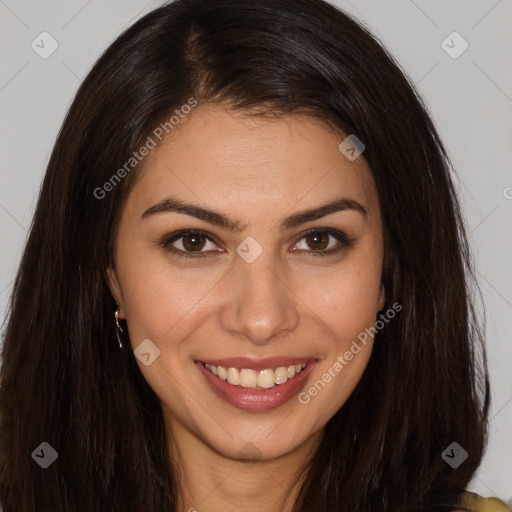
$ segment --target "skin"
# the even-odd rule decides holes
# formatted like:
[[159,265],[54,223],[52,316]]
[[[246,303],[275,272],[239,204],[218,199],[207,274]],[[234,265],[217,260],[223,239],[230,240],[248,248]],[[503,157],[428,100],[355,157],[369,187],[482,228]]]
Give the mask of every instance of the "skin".
[[[147,367],[137,359],[141,372],[161,401],[169,439],[168,453],[181,478],[182,510],[201,511],[290,511],[299,487],[292,485],[302,464],[312,456],[320,441],[325,424],[346,401],[360,379],[371,354],[373,339],[305,406],[295,397],[280,407],[263,413],[240,410],[217,396],[194,365],[195,360],[240,356],[251,357],[282,356],[318,358],[318,365],[308,379],[308,386],[320,379],[365,328],[373,326],[385,302],[381,282],[383,255],[382,225],[376,188],[364,155],[350,162],[337,147],[346,136],[314,118],[303,115],[256,118],[215,106],[198,106],[146,157],[143,168],[123,206],[115,247],[115,268],[108,268],[109,286],[120,307],[120,318],[126,319],[133,350],[147,338],[160,349],[160,356]],[[235,233],[182,213],[166,212],[140,218],[147,209],[172,194],[183,201],[212,209],[239,220],[246,230]],[[367,210],[366,216],[354,210],[340,211],[284,231],[278,227],[283,218],[300,211],[316,207],[340,196],[357,201]],[[205,256],[184,261],[166,250],[159,242],[175,231],[194,228],[203,230],[213,237],[198,248]],[[339,247],[337,239],[326,235],[318,241],[302,233],[311,228],[327,228],[343,232],[354,242],[329,256],[314,256],[314,251]],[[248,264],[235,250],[249,235],[264,249],[256,260]],[[171,245],[184,251],[192,246],[181,237]]]

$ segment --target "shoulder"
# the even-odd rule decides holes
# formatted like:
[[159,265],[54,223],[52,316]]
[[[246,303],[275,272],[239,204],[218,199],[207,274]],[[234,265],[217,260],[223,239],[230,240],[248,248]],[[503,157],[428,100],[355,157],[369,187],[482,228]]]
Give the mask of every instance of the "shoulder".
[[[461,506],[465,507],[470,510],[476,512],[512,512],[512,510],[506,503],[499,499],[494,497],[488,498],[484,498],[474,493],[468,493],[463,494],[461,501]],[[459,509],[453,512],[460,512]]]

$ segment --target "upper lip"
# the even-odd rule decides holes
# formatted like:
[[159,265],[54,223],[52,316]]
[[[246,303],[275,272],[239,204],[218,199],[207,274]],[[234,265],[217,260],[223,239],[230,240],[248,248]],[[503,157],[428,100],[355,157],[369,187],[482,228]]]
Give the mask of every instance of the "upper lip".
[[252,358],[242,357],[238,357],[218,359],[210,359],[198,360],[198,361],[215,366],[221,366],[227,368],[236,368],[258,370],[270,369],[283,366],[285,367],[299,364],[308,363],[315,360],[315,358],[309,357],[287,357],[284,356],[280,357]]

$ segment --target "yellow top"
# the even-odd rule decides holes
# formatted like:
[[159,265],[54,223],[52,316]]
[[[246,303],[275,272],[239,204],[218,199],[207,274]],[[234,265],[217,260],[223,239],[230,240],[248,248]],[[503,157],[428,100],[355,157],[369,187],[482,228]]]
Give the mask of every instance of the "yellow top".
[[466,507],[475,512],[512,512],[512,508],[511,508],[505,503],[499,499],[493,497],[489,498],[485,498],[481,497],[474,493],[467,493],[462,497],[461,505]]

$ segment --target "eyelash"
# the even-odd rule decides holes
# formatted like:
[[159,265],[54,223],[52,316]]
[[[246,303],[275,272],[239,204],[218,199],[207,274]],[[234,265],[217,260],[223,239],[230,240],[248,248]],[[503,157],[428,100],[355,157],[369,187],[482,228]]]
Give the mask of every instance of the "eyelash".
[[[205,257],[205,252],[199,252],[195,253],[183,251],[172,246],[172,243],[187,235],[203,235],[208,240],[215,243],[213,239],[207,232],[196,229],[190,229],[188,230],[182,230],[175,233],[170,236],[164,238],[159,244],[167,251],[172,253],[178,257],[184,259],[200,258]],[[341,244],[338,248],[319,251],[315,251],[307,252],[308,256],[316,257],[321,256],[323,257],[333,255],[350,246],[353,240],[348,239],[345,233],[336,230],[323,228],[313,228],[301,234],[296,243],[300,242],[304,238],[313,233],[326,234],[330,235],[340,242]]]

